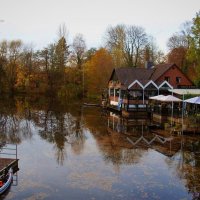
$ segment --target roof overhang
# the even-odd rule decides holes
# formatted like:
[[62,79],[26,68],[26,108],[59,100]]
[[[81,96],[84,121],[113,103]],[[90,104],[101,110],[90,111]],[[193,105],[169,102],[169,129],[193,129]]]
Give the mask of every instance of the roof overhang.
[[200,89],[170,89],[167,91],[169,91],[176,94],[183,95],[189,95],[187,94],[194,95],[200,95]]

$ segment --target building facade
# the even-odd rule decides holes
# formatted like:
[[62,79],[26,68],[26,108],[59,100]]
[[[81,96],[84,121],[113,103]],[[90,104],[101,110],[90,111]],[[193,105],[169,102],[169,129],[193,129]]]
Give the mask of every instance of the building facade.
[[158,65],[149,69],[143,68],[118,68],[114,69],[109,80],[108,85],[108,97],[109,105],[119,110],[134,111],[146,111],[148,106],[149,101],[149,97],[161,94],[169,94],[169,89],[180,88],[194,88],[194,84],[181,70],[176,64],[161,64],[163,65]]

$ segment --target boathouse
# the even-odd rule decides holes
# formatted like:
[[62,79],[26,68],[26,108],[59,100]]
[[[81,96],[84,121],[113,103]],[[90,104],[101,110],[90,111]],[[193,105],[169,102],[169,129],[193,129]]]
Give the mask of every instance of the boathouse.
[[108,83],[108,101],[109,107],[124,111],[147,111],[149,101],[149,97],[161,94],[169,94],[169,89],[182,88],[193,88],[195,87],[192,81],[182,71],[176,64],[161,64],[154,67],[148,68],[150,69],[144,68],[135,68],[131,67],[121,68],[115,68],[112,73]]

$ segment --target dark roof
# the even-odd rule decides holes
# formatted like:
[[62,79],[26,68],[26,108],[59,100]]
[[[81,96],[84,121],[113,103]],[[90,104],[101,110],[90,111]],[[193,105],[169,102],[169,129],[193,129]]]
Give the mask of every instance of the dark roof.
[[156,83],[160,76],[161,76],[172,67],[174,66],[177,67],[176,64],[171,63],[169,64],[160,64],[155,67],[150,69],[142,68],[135,68],[131,67],[121,68],[115,68],[112,74],[111,78],[111,80],[114,73],[114,71],[118,79],[123,85],[123,86],[127,88],[134,80],[137,80],[144,85],[145,84],[149,81],[152,80]]
[[116,75],[120,82],[124,84],[124,85],[128,87],[133,81],[134,80],[138,80],[142,82],[145,81],[145,82],[150,79],[152,74],[154,70],[154,69],[139,68],[135,68],[131,67],[132,68],[116,68],[115,71]]

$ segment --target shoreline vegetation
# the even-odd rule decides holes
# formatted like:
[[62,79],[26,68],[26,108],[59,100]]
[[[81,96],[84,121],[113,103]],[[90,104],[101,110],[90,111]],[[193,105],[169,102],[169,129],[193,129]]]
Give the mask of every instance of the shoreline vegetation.
[[17,95],[40,95],[49,96],[67,99],[71,99],[75,98],[80,99],[85,98],[100,99],[101,95],[107,86],[107,82],[113,69],[119,67],[145,67],[146,63],[150,62],[154,65],[162,63],[174,63],[181,68],[198,87],[200,86],[200,47],[199,43],[200,37],[200,10],[190,22],[185,22],[181,30],[170,37],[167,44],[169,51],[166,55],[158,48],[153,37],[148,35],[143,27],[131,25],[132,26],[123,25],[109,26],[105,33],[105,41],[103,46],[99,48],[95,48],[87,49],[83,34],[76,34],[71,43],[66,40],[67,30],[65,25],[60,25],[58,32],[58,37],[57,41],[48,45],[40,50],[35,50],[32,45],[26,45],[20,40],[5,41],[7,40],[0,41],[0,94],[12,96]]

